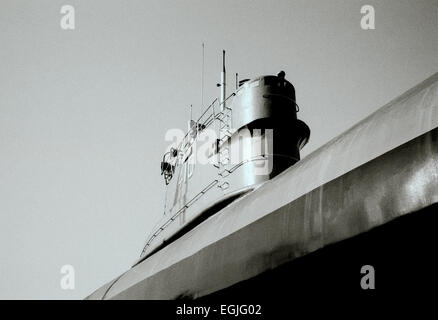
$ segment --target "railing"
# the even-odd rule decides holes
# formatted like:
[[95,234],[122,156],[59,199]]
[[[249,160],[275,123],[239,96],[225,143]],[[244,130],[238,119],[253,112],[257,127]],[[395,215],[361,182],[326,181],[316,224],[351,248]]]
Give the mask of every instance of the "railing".
[[[174,221],[181,213],[187,209],[203,195],[209,190],[217,184],[218,184],[219,180],[214,180],[201,191],[194,197],[190,200],[171,217],[158,229],[150,236],[149,236],[148,240],[143,249],[140,257],[143,257],[146,252],[148,248],[156,237]],[[243,160],[235,165],[229,169],[223,170],[228,173],[227,176],[231,174],[240,167],[245,164],[251,162],[255,161],[266,160],[270,156],[284,156],[277,154],[264,154],[260,155],[254,156],[248,159]],[[223,175],[223,173],[219,173],[219,175]]]
[[[223,104],[236,95],[233,91],[223,102],[219,103],[217,98],[207,107],[198,119],[193,126],[191,126],[177,147],[178,154],[184,154],[195,142],[200,130],[200,124],[202,129],[203,130],[211,126],[216,121],[223,121],[221,118],[225,111],[231,111],[231,108],[225,106],[224,111],[215,112],[215,105],[220,108]],[[188,208],[210,189],[220,181],[218,180],[214,180],[201,191],[181,208],[177,212],[149,237],[142,251],[141,256],[142,257],[154,239],[176,219],[182,212]],[[175,159],[175,170],[179,163]],[[178,160],[178,156],[174,158]],[[222,129],[222,126],[218,127]]]
[[[209,127],[216,121],[222,121],[221,117],[224,113],[223,111],[215,112],[215,104],[219,107],[237,94],[233,93],[227,97],[224,102],[218,104],[218,98],[215,99],[204,111],[198,119],[193,126],[190,127],[188,131],[183,138],[176,148],[178,151],[178,155],[183,154],[192,146],[196,139],[200,130],[199,127],[201,126],[203,130]],[[175,169],[178,164],[179,163],[175,160],[179,158],[177,156],[174,161]],[[232,108],[225,107],[228,112]]]
[[215,185],[217,184],[218,180],[214,180],[208,185],[194,197],[181,208],[168,220],[157,230],[150,236],[146,244],[143,249],[140,257],[144,257],[143,256],[148,248],[151,244],[154,239],[166,228],[170,225],[170,223],[174,221],[181,213],[187,209],[203,195]]

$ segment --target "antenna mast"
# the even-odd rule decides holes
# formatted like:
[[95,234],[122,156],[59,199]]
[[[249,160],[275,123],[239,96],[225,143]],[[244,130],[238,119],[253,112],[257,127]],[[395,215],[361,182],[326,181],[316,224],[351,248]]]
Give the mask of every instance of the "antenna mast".
[[203,113],[204,97],[204,62],[205,58],[204,49],[204,41],[202,44],[202,68],[201,85],[201,114]]
[[220,100],[221,110],[222,112],[225,108],[226,90],[226,78],[225,59],[225,50],[223,50],[223,69],[221,75],[221,98]]

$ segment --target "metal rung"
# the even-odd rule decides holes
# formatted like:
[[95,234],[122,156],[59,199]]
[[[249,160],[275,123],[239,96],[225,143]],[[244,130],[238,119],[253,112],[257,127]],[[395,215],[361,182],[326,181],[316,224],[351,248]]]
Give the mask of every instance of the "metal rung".
[[230,185],[229,183],[225,181],[226,182],[221,183],[223,184],[218,185],[219,188],[223,190],[224,190],[228,189]]

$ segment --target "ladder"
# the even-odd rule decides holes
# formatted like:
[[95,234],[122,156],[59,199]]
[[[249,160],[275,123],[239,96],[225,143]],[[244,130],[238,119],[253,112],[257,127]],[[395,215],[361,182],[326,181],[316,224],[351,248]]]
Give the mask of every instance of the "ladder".
[[229,140],[233,133],[232,130],[232,109],[226,106],[225,106],[221,112],[217,114],[217,119],[219,123],[219,138],[217,143],[218,155],[218,186],[221,190],[225,191],[230,185],[226,178],[230,173],[228,169],[231,161],[230,148],[230,140]]

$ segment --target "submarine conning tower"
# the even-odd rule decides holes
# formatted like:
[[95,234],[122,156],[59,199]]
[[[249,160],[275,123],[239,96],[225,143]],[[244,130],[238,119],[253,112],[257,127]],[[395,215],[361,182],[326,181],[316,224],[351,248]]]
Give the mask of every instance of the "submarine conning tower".
[[[238,81],[236,73],[236,90],[227,97],[226,92],[225,51],[224,53],[220,87],[220,98],[215,100],[205,109],[197,120],[190,120],[189,129],[185,137],[166,152],[161,163],[161,173],[164,177],[166,188],[164,214],[147,239],[138,263],[174,241],[232,202],[260,186],[300,160],[300,150],[308,141],[311,129],[302,121],[297,119],[298,106],[296,102],[294,86],[285,79],[285,72],[281,71],[276,75],[267,75]],[[199,161],[200,154],[203,161]]]
[[272,139],[271,153],[273,158],[271,178],[283,171],[295,163],[300,159],[300,149],[308,142],[310,134],[310,128],[302,121],[297,119],[297,114],[300,108],[296,102],[295,87],[285,79],[285,71],[280,71],[277,76],[271,75],[266,75],[250,79],[241,80],[232,104],[232,119],[234,128],[240,128],[237,130],[249,129],[252,135],[255,130],[261,130],[266,134],[266,130],[271,129]]

